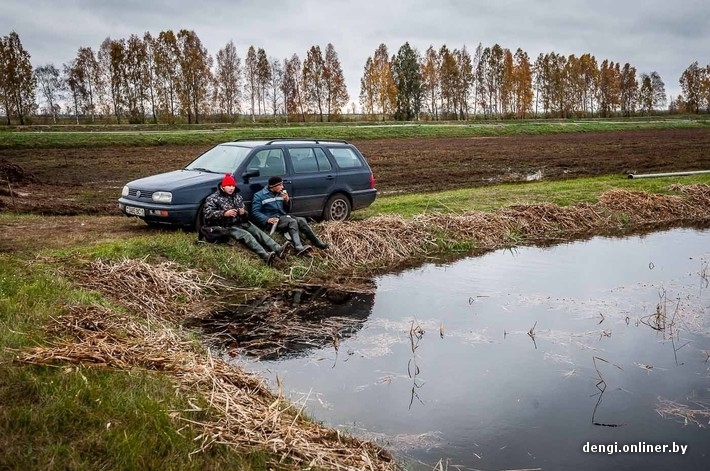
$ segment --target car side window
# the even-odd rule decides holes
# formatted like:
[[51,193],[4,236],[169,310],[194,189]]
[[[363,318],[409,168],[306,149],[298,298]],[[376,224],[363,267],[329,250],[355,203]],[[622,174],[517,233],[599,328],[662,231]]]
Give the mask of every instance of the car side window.
[[363,163],[353,151],[349,148],[329,148],[329,150],[335,159],[338,166],[339,167],[344,169],[357,168],[363,167]]
[[281,176],[286,173],[284,155],[282,149],[263,149],[254,154],[247,166],[247,170],[254,170],[258,169],[260,176]]
[[323,150],[319,148],[290,148],[289,152],[294,170],[296,174],[319,172],[329,171],[332,167]]

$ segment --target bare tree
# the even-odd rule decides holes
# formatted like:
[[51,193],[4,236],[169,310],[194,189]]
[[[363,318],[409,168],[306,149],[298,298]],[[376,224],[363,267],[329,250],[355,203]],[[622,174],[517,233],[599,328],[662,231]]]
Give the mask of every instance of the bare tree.
[[59,71],[52,63],[38,67],[34,72],[39,90],[46,103],[46,110],[52,117],[55,124],[57,123],[57,115],[61,108],[58,103],[63,86]]
[[281,87],[284,97],[284,102],[287,118],[299,114],[301,115],[301,120],[305,122],[305,116],[303,107],[303,103],[301,87],[301,79],[302,73],[301,62],[297,54],[293,54],[292,59],[284,59],[284,74]]
[[284,79],[284,69],[280,60],[271,57],[270,64],[270,76],[268,96],[270,100],[271,109],[275,118],[278,114],[283,102],[283,97],[282,86]]
[[232,40],[224,48],[218,51],[216,58],[217,66],[215,74],[215,97],[219,107],[229,118],[233,122],[236,116],[241,110],[241,82],[242,78],[241,61],[237,54],[236,48]]

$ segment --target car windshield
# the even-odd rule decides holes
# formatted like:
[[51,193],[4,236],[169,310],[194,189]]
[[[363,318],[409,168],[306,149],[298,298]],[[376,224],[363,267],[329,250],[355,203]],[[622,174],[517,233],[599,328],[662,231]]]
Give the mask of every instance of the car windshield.
[[212,148],[201,155],[185,167],[186,170],[195,170],[216,173],[233,173],[243,161],[251,149],[233,145],[226,145],[222,144]]

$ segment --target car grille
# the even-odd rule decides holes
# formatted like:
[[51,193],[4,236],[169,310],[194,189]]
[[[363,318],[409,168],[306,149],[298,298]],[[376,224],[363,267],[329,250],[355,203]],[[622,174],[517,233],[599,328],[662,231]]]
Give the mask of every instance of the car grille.
[[151,200],[152,199],[153,191],[143,190],[139,190],[131,188],[129,188],[129,196],[139,199]]

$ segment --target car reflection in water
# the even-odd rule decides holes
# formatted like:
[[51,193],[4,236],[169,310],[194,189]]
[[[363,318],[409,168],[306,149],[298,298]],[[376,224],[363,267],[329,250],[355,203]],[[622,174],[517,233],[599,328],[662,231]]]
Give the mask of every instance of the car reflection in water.
[[223,346],[230,355],[242,354],[258,360],[267,360],[271,361],[306,356],[314,349],[333,348],[337,353],[341,341],[353,336],[361,329],[371,312],[374,304],[374,292],[353,292],[315,286],[310,286],[283,293],[277,296],[262,299],[250,305],[241,305],[217,312],[200,323],[208,342]]

